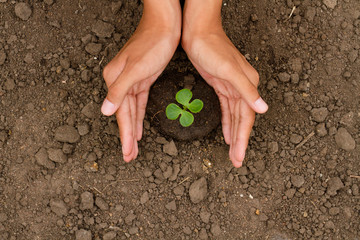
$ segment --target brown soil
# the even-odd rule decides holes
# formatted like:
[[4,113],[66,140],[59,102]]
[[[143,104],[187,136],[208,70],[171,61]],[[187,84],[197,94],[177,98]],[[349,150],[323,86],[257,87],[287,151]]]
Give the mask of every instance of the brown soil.
[[[161,133],[178,140],[192,140],[201,138],[206,136],[220,124],[221,114],[219,101],[215,92],[198,74],[194,75],[192,74],[173,71],[167,71],[160,76],[151,89],[148,103],[147,112],[151,120],[150,123],[157,127]],[[170,120],[166,118],[165,110],[169,103],[174,103],[180,105],[176,101],[175,96],[177,92],[185,87],[185,78],[194,80],[191,85],[193,96],[192,100],[199,99],[203,101],[204,105],[203,109],[198,113],[194,114],[194,123],[190,126],[185,128],[180,125],[179,120]]]
[[[259,91],[270,106],[268,113],[257,116],[251,137],[244,167],[235,170],[228,159],[228,148],[223,140],[220,126],[201,140],[187,141],[175,141],[158,132],[151,122],[151,115],[146,116],[144,135],[138,159],[128,164],[121,160],[121,147],[114,117],[108,118],[100,115],[98,109],[106,93],[101,71],[133,33],[141,17],[142,1],[49,0],[39,1],[21,1],[0,0],[0,239],[78,239],[326,239],[345,239],[354,240],[360,238],[360,130],[360,56],[360,2],[356,0],[272,0],[244,1],[224,0],[222,14],[225,31],[236,46],[259,72],[261,80]],[[177,51],[167,70],[175,72],[196,72],[187,59],[185,53]]]

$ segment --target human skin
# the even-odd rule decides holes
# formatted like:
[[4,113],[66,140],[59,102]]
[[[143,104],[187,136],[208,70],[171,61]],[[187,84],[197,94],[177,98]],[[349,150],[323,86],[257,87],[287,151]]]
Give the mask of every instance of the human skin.
[[120,138],[122,145],[123,160],[128,162],[136,158],[138,154],[138,141],[141,139],[143,130],[143,121],[150,87],[162,72],[171,59],[180,41],[181,29],[181,8],[178,0],[144,0],[144,6],[142,18],[135,32],[126,44],[108,65],[104,69],[103,74],[108,90],[107,96],[102,106],[101,110],[104,115],[109,116],[115,113],[120,133]]
[[213,87],[219,99],[222,112],[222,128],[225,142],[230,145],[229,156],[233,164],[237,168],[241,166],[244,159],[247,146],[252,127],[255,120],[255,112],[260,113],[266,112],[268,108],[267,104],[263,101],[258,92],[257,87],[259,83],[259,75],[255,69],[250,65],[242,54],[237,49],[226,35],[222,27],[221,16],[221,12],[222,0],[186,0],[183,15],[183,29],[181,43],[190,60],[195,67],[208,84]]
[[136,158],[138,151],[137,141],[142,137],[144,115],[150,87],[165,68],[175,51],[180,39],[182,24],[182,36],[181,43],[189,58],[195,67],[206,81],[215,89],[220,101],[222,113],[222,125],[225,142],[230,145],[229,157],[235,167],[240,167],[244,159],[249,137],[255,118],[255,112],[262,113],[266,112],[269,106],[260,98],[257,88],[259,81],[259,75],[251,66],[231,42],[224,32],[221,23],[221,10],[222,0],[186,0],[182,20],[181,22],[181,9],[178,0],[145,0],[142,19],[134,34],[113,60],[105,67],[103,75],[108,87],[108,93],[101,110],[103,114],[109,116],[115,113],[120,131],[120,137],[122,145],[123,159],[128,162]]

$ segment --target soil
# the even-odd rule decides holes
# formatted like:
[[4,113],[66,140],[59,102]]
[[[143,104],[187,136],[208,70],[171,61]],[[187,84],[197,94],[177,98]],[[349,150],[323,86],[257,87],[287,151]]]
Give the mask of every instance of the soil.
[[[199,74],[194,75],[189,73],[185,73],[174,71],[167,71],[162,74],[152,87],[149,98],[147,110],[148,115],[150,118],[150,123],[158,129],[162,133],[177,140],[182,140],[184,141],[197,139],[205,137],[220,124],[221,117],[220,104],[217,96],[214,90],[203,80]],[[175,96],[177,92],[184,88],[189,88],[193,94],[191,101],[195,99],[199,99],[203,101],[204,105],[203,109],[198,113],[194,114],[194,121],[192,125],[185,128],[181,126],[179,120],[171,120],[167,119],[165,112],[166,107],[171,103],[180,104],[176,102]]]
[[[89,1],[70,0],[18,1],[0,0],[0,239],[212,239],[360,239],[360,233],[360,160],[360,56],[360,2],[356,0],[273,0],[244,1],[224,0],[222,13],[224,29],[235,45],[259,72],[261,81],[259,91],[270,107],[268,113],[256,117],[244,167],[234,169],[228,159],[228,148],[223,140],[220,125],[204,139],[190,141],[176,141],[158,132],[151,122],[151,116],[146,116],[144,136],[139,145],[140,151],[138,159],[126,165],[121,158],[121,148],[114,117],[100,116],[99,107],[107,92],[100,72],[133,33],[141,17],[142,1]],[[183,51],[177,51],[167,70],[181,72],[195,72]]]

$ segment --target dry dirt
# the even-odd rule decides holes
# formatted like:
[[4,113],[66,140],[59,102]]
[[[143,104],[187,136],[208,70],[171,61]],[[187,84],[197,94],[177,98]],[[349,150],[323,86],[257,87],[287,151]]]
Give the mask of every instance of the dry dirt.
[[[161,134],[151,124],[148,116],[138,159],[129,164],[123,163],[115,119],[101,116],[99,107],[106,93],[101,71],[133,33],[140,19],[142,8],[141,1],[75,0],[30,0],[24,1],[0,0],[0,239],[78,239],[269,239],[276,240],[299,239],[360,239],[360,130],[360,0],[265,0],[249,1],[225,0],[223,6],[223,25],[231,40],[259,72],[261,77],[260,92],[270,106],[269,112],[256,118],[244,168],[234,169],[228,159],[228,149],[221,135],[221,125],[203,139],[184,142],[171,139]],[[183,52],[177,51],[167,70],[182,72],[194,70]]]

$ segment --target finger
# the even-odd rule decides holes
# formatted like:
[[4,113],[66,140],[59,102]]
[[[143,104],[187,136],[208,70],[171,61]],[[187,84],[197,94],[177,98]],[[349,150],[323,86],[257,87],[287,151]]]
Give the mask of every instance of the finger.
[[238,79],[230,81],[234,86],[236,90],[240,93],[241,97],[245,100],[254,111],[260,113],[264,113],[268,110],[268,106],[265,102],[260,96],[257,90],[257,89],[251,82],[242,70],[238,70],[234,75],[234,79]]
[[234,137],[235,136],[234,134],[236,127],[236,123],[237,121],[235,119],[235,101],[233,99],[229,99],[229,103],[231,119],[230,139],[230,142],[229,157],[231,161],[233,158],[233,150],[234,144],[233,144],[235,140]]
[[123,71],[125,67],[127,61],[127,57],[124,56],[119,53],[111,62],[106,65],[103,71],[103,77],[106,83],[107,87],[111,86],[113,84]]
[[136,139],[134,137],[134,145],[132,159],[129,161],[136,159],[138,155],[139,151],[138,147],[138,143]]
[[222,129],[224,137],[225,142],[229,145],[231,142],[231,117],[228,100],[226,97],[219,93],[218,96],[222,113],[222,120],[221,118],[222,125]]
[[148,100],[149,90],[145,90],[137,95],[137,99],[136,116],[136,138],[138,141],[141,140],[143,132],[143,122],[145,115],[147,102]]
[[254,111],[250,108],[246,102],[241,102],[240,104],[240,108],[241,120],[238,127],[236,135],[236,139],[234,147],[234,152],[233,154],[235,162],[233,161],[234,166],[236,167],[240,167],[245,157],[246,150],[247,148],[250,135],[255,119],[255,115]]
[[[108,65],[106,65],[103,71],[103,77],[105,81],[109,91],[110,86],[112,86],[119,78],[125,67],[127,61],[125,57],[119,53]],[[101,112],[105,115],[109,116],[115,113],[119,107],[121,103],[117,102],[113,92],[118,90],[114,89],[110,91],[112,92],[108,92],[108,97],[105,99],[101,108]],[[119,93],[121,94],[124,95],[123,91]],[[121,85],[116,88],[120,88]],[[109,99],[113,99],[114,100],[109,100]],[[124,89],[125,91],[128,89]]]
[[240,122],[240,100],[236,100],[238,101],[233,101],[233,103],[229,102],[232,107],[231,111],[232,117],[232,122],[231,137],[230,152],[229,156],[232,162],[235,167],[238,167],[239,163],[236,159],[236,154],[235,156],[236,150],[236,148],[237,134]]
[[[268,106],[265,102],[260,96],[256,88],[258,80],[256,81],[256,77],[259,78],[256,71],[254,68],[255,73],[253,72],[249,75],[253,80],[256,84],[253,84],[249,79],[249,78],[242,69],[226,68],[231,71],[227,71],[227,75],[233,79],[232,81],[228,79],[226,81],[230,82],[240,94],[248,103],[253,109],[255,111],[259,113],[264,113],[268,110]],[[192,62],[195,67],[203,78],[214,88],[215,82],[213,78],[203,70],[200,66],[193,62]]]
[[197,69],[201,76],[205,79],[207,83],[215,89],[219,99],[222,113],[222,129],[224,137],[225,142],[229,145],[231,142],[231,130],[232,124],[230,111],[228,99],[223,95],[220,93],[228,92],[224,84],[216,84],[220,82],[221,81],[216,81],[214,77],[204,71],[200,66],[193,62],[194,67]]
[[131,161],[137,157],[138,150],[138,146],[136,136],[137,135],[136,130],[136,112],[137,100],[135,95],[131,94],[127,96],[129,96],[129,101],[131,117],[131,124],[132,125],[128,126],[132,128],[133,137],[132,135],[133,141],[133,150],[128,159],[125,160]]
[[134,82],[136,77],[135,78],[134,73],[128,73],[130,72],[124,70],[113,83],[113,84],[109,86],[108,91],[108,93],[106,97],[101,108],[101,111],[104,115],[109,116],[115,113],[122,103],[124,99],[130,88]]
[[257,87],[259,83],[259,75],[258,73],[251,65],[241,53],[239,52],[238,64],[240,65],[243,70],[245,74],[254,86]]
[[133,137],[133,130],[131,120],[131,114],[130,105],[128,97],[126,97],[123,103],[120,107],[116,113],[116,116],[120,134],[120,138],[122,146],[122,151],[124,160],[127,160],[133,151],[134,144],[132,143],[134,142]]
[[132,152],[131,150],[131,153],[130,154],[123,157],[123,158],[125,162],[129,162],[135,159],[136,159],[136,158],[138,154],[138,143],[134,137]]
[[146,108],[147,103],[150,89],[150,87],[156,80],[166,67],[163,67],[156,73],[152,76],[145,80],[140,84],[137,86],[137,92],[139,92],[137,96],[136,115],[136,139],[137,141],[141,140],[143,132],[143,121],[145,116]]

